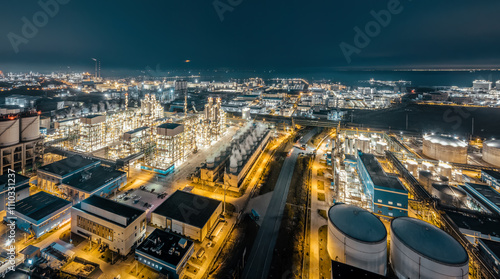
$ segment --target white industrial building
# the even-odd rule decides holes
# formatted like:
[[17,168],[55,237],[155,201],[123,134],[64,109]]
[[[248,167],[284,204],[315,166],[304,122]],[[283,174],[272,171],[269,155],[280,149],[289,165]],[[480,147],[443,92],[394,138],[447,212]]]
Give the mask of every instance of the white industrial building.
[[121,255],[126,255],[130,252],[132,247],[139,244],[145,237],[147,223],[146,218],[146,212],[137,208],[116,202],[108,199],[93,195],[72,207],[71,212],[71,231],[96,243],[104,245]]
[[491,81],[481,80],[474,80],[473,83],[473,90],[476,91],[487,91],[491,90],[492,86],[492,82]]
[[190,238],[194,240],[203,241],[208,235],[212,227],[217,224],[219,217],[222,213],[222,202],[220,201],[186,192],[178,190],[152,212],[151,219],[152,224],[161,228]]

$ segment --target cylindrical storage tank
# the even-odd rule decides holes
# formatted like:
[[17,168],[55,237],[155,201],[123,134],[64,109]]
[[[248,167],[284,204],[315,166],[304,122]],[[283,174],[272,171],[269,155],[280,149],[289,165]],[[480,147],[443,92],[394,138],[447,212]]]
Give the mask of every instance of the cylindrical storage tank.
[[500,167],[500,140],[488,140],[490,141],[485,141],[483,144],[483,160],[490,164]]
[[28,141],[36,139],[40,137],[40,120],[38,115],[34,115],[34,116],[23,117],[20,119],[21,129],[21,141]]
[[458,207],[465,204],[467,200],[467,193],[462,189],[445,184],[433,183],[431,187],[432,191],[431,195],[438,198],[441,202],[441,203],[445,205],[454,206]]
[[350,138],[346,138],[344,144],[345,154],[351,154],[350,143],[351,139]]
[[0,146],[8,146],[13,145],[19,143],[20,139],[19,136],[20,132],[19,127],[19,119],[15,118],[17,119],[1,119],[0,122]]
[[441,171],[440,172],[441,175],[446,177],[451,178],[452,174],[452,166],[448,164],[440,163],[439,166]]
[[413,176],[417,176],[418,166],[418,162],[414,160],[408,160],[407,163],[407,168],[410,173],[412,173]]
[[376,153],[378,154],[382,154],[380,155],[384,154],[384,153],[387,148],[387,143],[386,143],[382,141],[378,141],[376,144]]
[[390,262],[397,277],[401,279],[406,278],[436,279],[443,278],[468,278],[469,270],[468,261],[469,263],[468,255],[465,249],[461,246],[459,242],[442,230],[426,222],[416,219],[408,217],[400,217],[392,220],[390,227],[391,234],[390,249]]
[[328,216],[329,220],[328,225],[328,240],[327,249],[331,259],[340,262],[382,275],[386,275],[387,251],[387,232],[383,223],[373,214],[364,209],[353,205],[343,204],[336,204],[329,209]]
[[424,187],[424,188],[429,189],[429,187],[432,183],[433,182],[432,177],[432,173],[428,171],[424,170],[420,170],[422,171],[419,171],[419,175],[418,180]]
[[427,161],[424,161],[422,164],[422,169],[428,171],[432,172],[433,170],[434,172],[434,164]]
[[359,139],[358,137],[358,149],[359,149],[364,153],[371,153],[370,146],[370,139],[367,138],[363,136],[362,135]]
[[433,159],[449,162],[467,164],[467,143],[458,139],[447,136],[443,136],[433,135],[431,136],[425,136],[423,142],[423,154]]

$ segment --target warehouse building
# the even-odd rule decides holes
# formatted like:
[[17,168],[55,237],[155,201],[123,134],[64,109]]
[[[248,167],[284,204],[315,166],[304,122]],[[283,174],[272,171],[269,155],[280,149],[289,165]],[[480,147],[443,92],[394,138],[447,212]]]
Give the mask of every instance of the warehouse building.
[[119,254],[124,255],[128,254],[132,248],[139,244],[145,236],[146,230],[146,212],[142,210],[101,197],[93,195],[72,207],[71,214],[71,231],[96,243],[102,245]]
[[500,218],[494,218],[490,215],[467,213],[449,210],[445,210],[446,216],[458,227],[460,231],[470,242],[474,244],[478,238],[479,239],[484,238],[500,242]]
[[100,165],[100,161],[93,159],[84,157],[79,155],[77,155],[40,167],[37,171],[37,179],[38,187],[45,191],[52,193],[58,196],[62,196],[63,194],[61,186],[63,184],[63,180],[67,180],[80,173],[83,171],[96,167]]
[[97,195],[106,197],[126,185],[127,180],[126,173],[124,172],[100,166],[84,171],[72,176],[71,178],[63,180],[61,187],[65,197],[70,198],[75,203],[83,200],[93,195]]
[[496,241],[492,241],[487,239],[479,239],[477,245],[481,254],[486,258],[489,263],[489,266],[493,267],[492,269],[500,278],[500,242]]
[[373,203],[373,213],[388,217],[408,216],[408,192],[397,177],[387,175],[382,168],[380,164],[372,154],[366,154],[358,151],[357,166],[359,175],[361,179],[365,192]]
[[[14,187],[15,198],[12,202],[21,200],[29,196],[29,178],[25,176],[17,174],[11,174],[10,181],[9,180],[9,174],[5,174],[0,176],[0,213],[6,210],[9,197],[9,187]],[[14,177],[11,176],[14,175]]]
[[186,192],[178,190],[152,212],[151,221],[154,225],[172,232],[180,234],[195,240],[202,241],[209,234],[210,230],[217,222],[219,217],[222,213],[222,202],[220,201]]
[[69,221],[71,216],[70,212],[71,206],[71,202],[65,200],[42,191],[36,194],[21,200],[16,203],[13,215],[17,217],[16,226],[20,229],[29,233],[35,237],[38,237],[49,231],[62,225]]
[[188,240],[177,235],[156,228],[140,245],[135,251],[136,259],[141,263],[165,275],[169,278],[183,278],[184,268],[194,251],[194,245],[193,241]]
[[487,185],[466,182],[462,187],[472,198],[479,202],[482,208],[496,215],[500,216],[500,194],[491,187]]

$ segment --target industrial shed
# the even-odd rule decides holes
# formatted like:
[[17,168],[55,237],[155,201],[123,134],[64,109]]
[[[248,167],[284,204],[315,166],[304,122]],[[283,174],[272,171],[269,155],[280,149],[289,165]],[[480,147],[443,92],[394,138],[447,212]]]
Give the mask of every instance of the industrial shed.
[[217,200],[178,190],[152,212],[151,221],[156,226],[196,240],[201,241],[207,236],[211,229],[217,222],[219,217],[222,213],[222,202]]

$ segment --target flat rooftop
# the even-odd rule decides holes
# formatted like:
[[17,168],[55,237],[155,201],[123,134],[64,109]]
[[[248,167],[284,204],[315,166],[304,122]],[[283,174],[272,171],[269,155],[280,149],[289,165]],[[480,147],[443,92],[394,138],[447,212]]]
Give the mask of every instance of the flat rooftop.
[[40,170],[61,176],[64,176],[71,173],[95,163],[100,161],[96,159],[86,158],[79,155],[74,155],[76,156],[69,157],[59,161],[40,167],[39,170]]
[[500,172],[495,171],[491,170],[483,170],[481,171],[487,174],[497,180],[500,180]]
[[483,243],[479,245],[483,245],[490,251],[495,255],[497,260],[500,260],[500,242],[488,240],[489,239],[480,239],[480,243],[481,242]]
[[[16,187],[23,184],[28,183],[29,183],[29,178],[27,177],[16,173],[15,175],[14,173],[14,181],[10,181],[11,183],[14,182],[13,185]],[[7,173],[5,174],[0,176],[0,192],[7,189],[9,186],[9,174]]]
[[126,173],[121,171],[115,170],[101,166],[99,166],[86,171],[84,171],[78,174],[73,176],[62,183],[87,193],[92,193],[97,190],[103,186],[107,183],[116,179],[126,174]]
[[[164,231],[159,229],[155,229],[139,246],[136,250],[136,254],[138,252],[143,253],[151,257],[173,266],[176,267],[194,245],[193,241],[191,241],[178,235]],[[180,247],[179,242],[186,244]],[[156,250],[157,247],[161,247],[160,249]],[[173,248],[175,250],[170,250]]]
[[123,225],[112,220],[109,220],[101,216],[96,215],[81,208],[81,204],[88,204],[94,206],[103,210],[125,218],[127,219],[127,226],[134,221],[141,215],[146,211],[144,211],[131,206],[127,205],[105,198],[95,195],[93,195],[88,198],[84,200],[80,203],[73,206],[78,209],[86,212],[95,216],[99,218],[108,220],[110,222],[115,223],[123,227]]
[[141,131],[149,129],[151,127],[145,126],[143,127],[137,128],[126,132],[124,133],[130,134],[134,134]]
[[178,190],[166,200],[153,211],[153,213],[164,216],[167,218],[175,220],[200,228],[204,226],[217,208],[221,203],[221,201]]
[[90,119],[102,116],[104,115],[96,114],[94,115],[89,115],[81,117],[84,118]]
[[500,219],[491,218],[480,214],[470,214],[459,212],[445,210],[446,213],[459,228],[466,229],[479,232],[485,235],[490,235],[500,237]]
[[[496,191],[491,187],[487,185],[472,183],[466,182],[464,187],[462,188],[479,200],[482,204],[496,214],[500,214],[500,193]],[[472,192],[471,188],[474,190]]]
[[71,204],[71,202],[58,197],[52,195],[42,191],[36,194],[16,202],[15,207],[15,211],[24,215],[36,221],[39,221],[46,217]]
[[158,128],[173,129],[174,129],[182,125],[183,124],[173,123],[165,123],[163,124],[158,126]]
[[388,176],[383,170],[380,164],[374,156],[375,155],[362,153],[359,155],[373,182],[376,187],[381,187],[399,190],[402,191],[407,191],[397,177],[392,176]]

